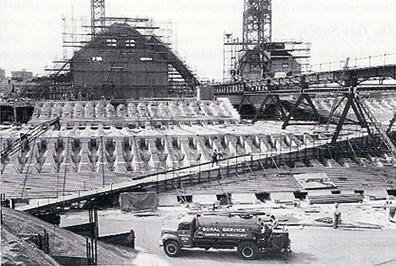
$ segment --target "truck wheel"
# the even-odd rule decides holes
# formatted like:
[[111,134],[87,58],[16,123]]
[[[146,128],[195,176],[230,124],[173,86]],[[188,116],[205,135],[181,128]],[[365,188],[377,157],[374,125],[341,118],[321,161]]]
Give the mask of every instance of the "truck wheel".
[[169,240],[164,243],[164,252],[170,257],[177,257],[179,255],[181,250],[180,246],[178,242],[174,240]]
[[258,253],[258,249],[257,247],[254,243],[248,242],[241,242],[243,243],[239,244],[237,248],[238,252],[243,259],[248,260],[253,260],[257,257]]

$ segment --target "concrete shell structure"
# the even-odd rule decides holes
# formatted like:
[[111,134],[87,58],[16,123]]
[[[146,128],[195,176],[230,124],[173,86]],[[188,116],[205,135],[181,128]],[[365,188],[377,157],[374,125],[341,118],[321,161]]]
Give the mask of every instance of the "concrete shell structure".
[[53,69],[54,73],[48,76],[37,78],[21,86],[20,95],[27,98],[61,100],[65,99],[74,100],[86,100],[106,98],[120,99],[129,98],[139,99],[146,98],[193,97],[196,93],[195,89],[199,82],[187,65],[174,53],[170,47],[157,36],[152,34],[145,34],[139,31],[139,27],[134,27],[127,23],[115,23],[107,27],[90,41],[79,41],[71,45],[82,48],[75,52],[71,59]]
[[198,82],[182,61],[163,43],[157,37],[144,35],[128,24],[115,23],[102,33],[98,35],[81,49],[75,53],[70,62],[73,86],[93,89],[94,98],[99,98],[103,96],[117,98],[154,98],[167,97],[170,93],[174,85],[170,80],[171,76],[170,72],[172,67],[179,74],[187,87],[193,88]]

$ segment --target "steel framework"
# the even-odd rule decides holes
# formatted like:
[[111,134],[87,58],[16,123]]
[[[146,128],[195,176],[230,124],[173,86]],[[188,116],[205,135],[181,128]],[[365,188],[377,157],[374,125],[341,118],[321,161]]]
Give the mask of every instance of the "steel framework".
[[310,56],[310,44],[296,41],[287,41],[273,42],[272,35],[272,0],[244,0],[243,22],[242,29],[242,38],[235,37],[230,33],[224,33],[223,64],[223,80],[253,80],[265,77],[271,77],[279,74],[283,75],[299,73],[305,69]]
[[[291,119],[295,117],[300,107],[305,101],[312,110],[313,115],[317,118],[318,123],[332,123],[337,125],[332,138],[331,145],[335,145],[338,140],[342,127],[351,121],[347,117],[351,108],[358,121],[352,121],[353,124],[359,124],[362,128],[366,128],[369,135],[374,136],[377,134],[396,160],[396,148],[390,139],[388,135],[392,132],[392,128],[396,120],[396,114],[390,122],[387,130],[383,129],[381,124],[370,110],[359,97],[359,92],[365,93],[387,91],[396,91],[396,84],[382,84],[385,79],[396,80],[396,65],[390,64],[389,65],[355,68],[350,69],[348,68],[332,71],[322,72],[316,72],[282,78],[275,78],[265,79],[248,82],[236,82],[229,84],[222,84],[214,86],[214,92],[216,96],[237,95],[241,95],[241,100],[238,109],[240,112],[243,104],[247,101],[254,107],[252,99],[264,96],[260,102],[260,106],[256,111],[253,121],[256,121],[259,115],[264,112],[271,102],[277,106],[282,108],[282,103],[278,97],[283,96],[298,95],[298,99],[293,103],[289,113],[282,111],[283,122],[282,129],[285,129],[290,123]],[[338,94],[343,96],[340,101],[336,100],[329,115],[325,117],[319,113],[311,98],[320,94],[338,98]],[[338,120],[333,118],[335,110],[341,107],[341,103],[345,101],[341,116]],[[361,84],[367,81],[373,81],[377,80],[380,84]]]
[[100,33],[105,26],[105,0],[91,0],[91,28],[92,40],[99,33]]
[[243,62],[240,64],[247,64],[254,67],[259,67],[262,77],[264,71],[268,72],[271,66],[270,51],[266,51],[264,48],[265,44],[271,43],[272,39],[272,0],[245,0],[244,4],[243,21],[243,49],[246,53]]
[[271,0],[245,0],[244,4],[243,21],[243,48],[246,50],[252,50],[257,47],[261,47],[262,44],[269,43],[272,41],[272,5]]

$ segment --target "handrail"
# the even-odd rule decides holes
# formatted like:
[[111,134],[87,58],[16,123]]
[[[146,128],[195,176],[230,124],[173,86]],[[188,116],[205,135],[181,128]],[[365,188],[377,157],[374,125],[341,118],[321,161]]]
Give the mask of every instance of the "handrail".
[[[211,165],[213,163],[210,161],[208,162],[206,162],[198,164],[191,165],[183,167],[166,170],[160,172],[150,173],[137,177],[131,179],[135,181],[137,180],[141,180],[150,177],[162,174],[166,174],[180,171],[190,169],[191,167],[195,167],[207,165]],[[243,157],[249,156],[252,154],[250,153],[246,154],[240,155],[229,157],[228,157],[218,160],[219,162],[226,161]]]

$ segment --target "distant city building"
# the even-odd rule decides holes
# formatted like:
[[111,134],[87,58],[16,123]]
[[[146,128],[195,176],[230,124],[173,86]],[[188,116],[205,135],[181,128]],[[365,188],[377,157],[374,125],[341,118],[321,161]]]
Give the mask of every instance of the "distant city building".
[[29,80],[33,78],[33,72],[27,71],[24,69],[20,70],[22,71],[12,71],[11,73],[12,79],[16,80],[21,81]]
[[6,78],[5,74],[5,70],[1,68],[0,69],[0,81],[5,79]]

